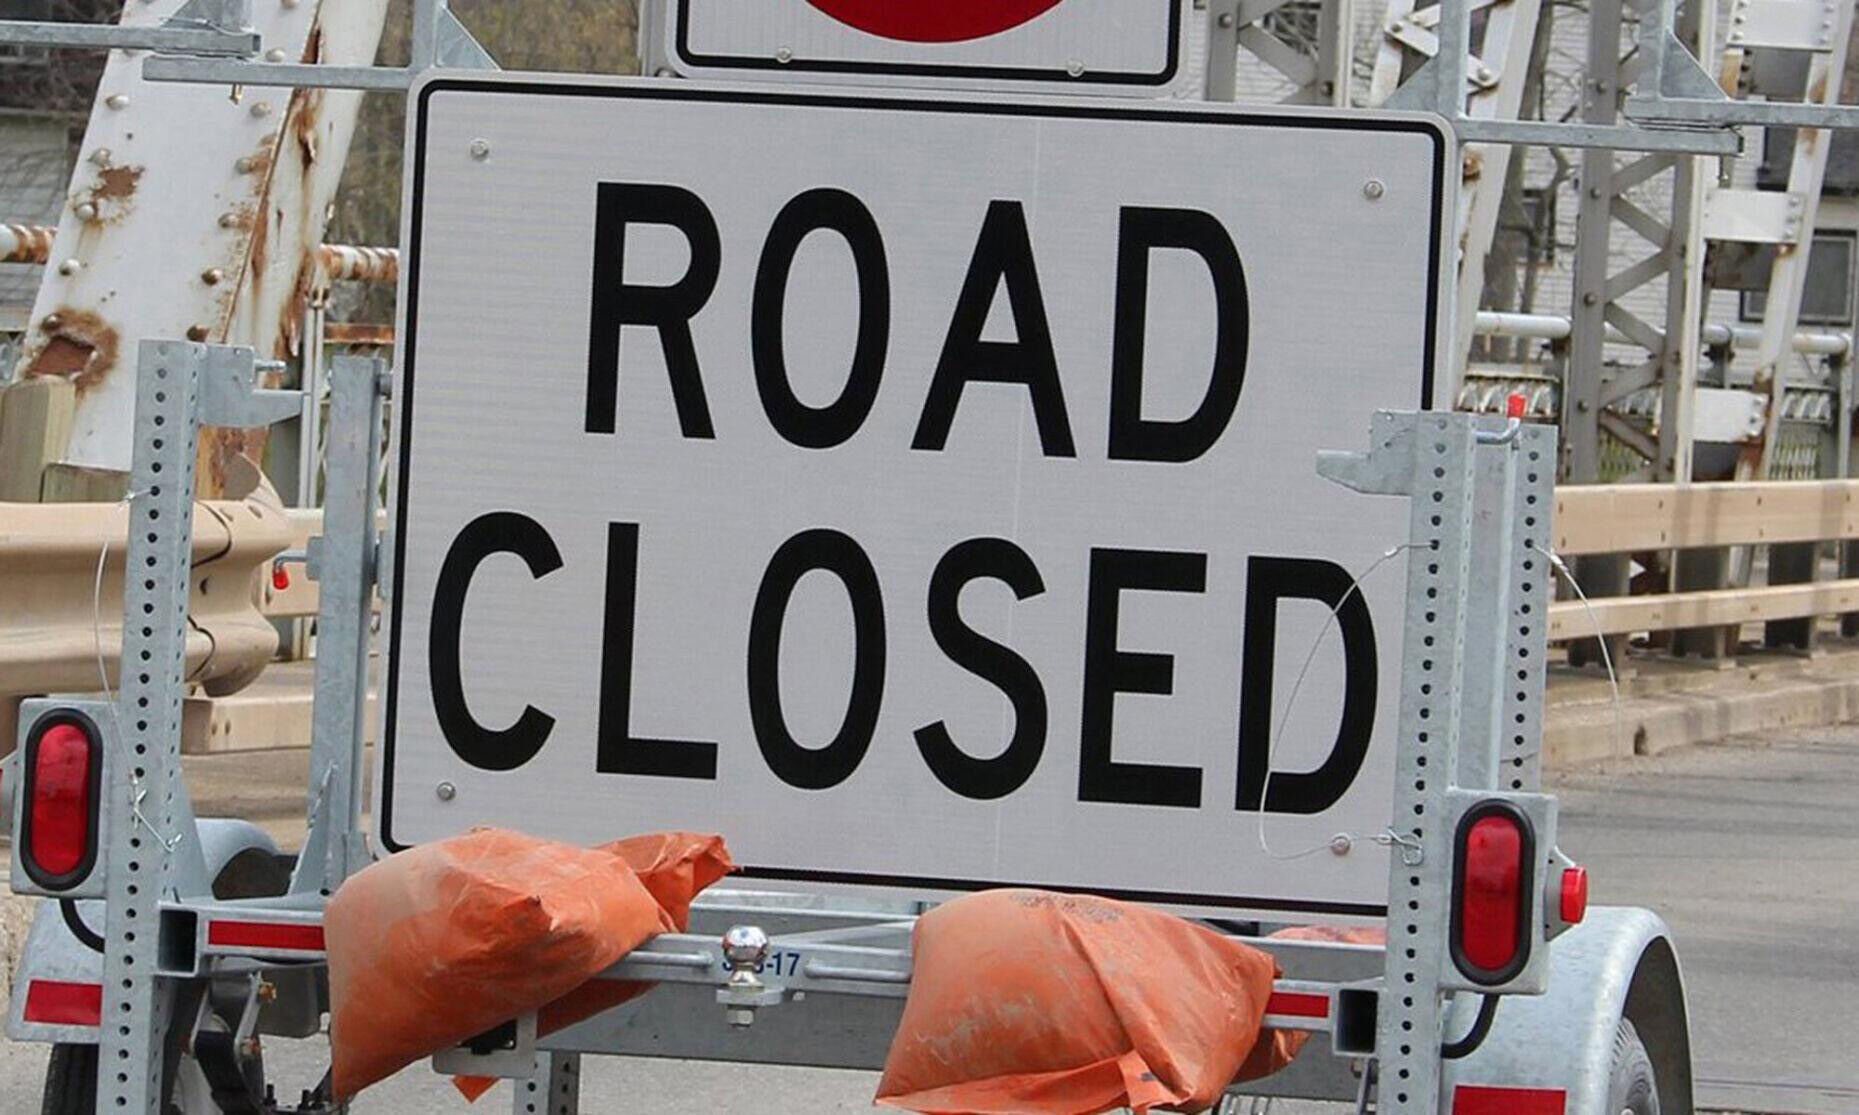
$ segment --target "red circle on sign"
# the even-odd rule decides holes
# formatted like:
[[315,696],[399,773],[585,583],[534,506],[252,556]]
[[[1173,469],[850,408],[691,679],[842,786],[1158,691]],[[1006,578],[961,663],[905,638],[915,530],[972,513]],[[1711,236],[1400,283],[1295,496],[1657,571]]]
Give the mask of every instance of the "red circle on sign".
[[899,41],[934,43],[962,42],[996,34],[1024,24],[1058,5],[1063,0],[807,0],[812,6],[838,21],[870,34]]

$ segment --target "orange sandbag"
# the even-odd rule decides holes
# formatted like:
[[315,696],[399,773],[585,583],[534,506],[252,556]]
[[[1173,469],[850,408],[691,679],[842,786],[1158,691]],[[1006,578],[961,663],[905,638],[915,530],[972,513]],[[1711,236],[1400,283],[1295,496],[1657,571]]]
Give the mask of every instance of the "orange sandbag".
[[[688,928],[691,902],[697,894],[735,869],[721,836],[673,832],[638,836],[601,846],[600,850],[617,856],[631,868],[659,906],[661,932],[683,932]],[[550,1034],[632,1000],[657,985],[647,982],[591,979],[538,1010],[538,1035]],[[474,1102],[494,1086],[497,1078],[478,1076],[454,1076],[453,1085],[469,1102]]]
[[501,830],[485,829],[415,848],[371,865],[346,881],[327,905],[324,922],[331,997],[332,1087],[344,1100],[415,1061],[560,998],[664,928],[666,912],[623,855],[604,849],[584,849]]
[[[1309,1039],[1310,1031],[1266,1028],[1236,1076],[1235,1081],[1262,1079],[1289,1065],[1301,1051]],[[1269,935],[1274,939],[1381,945],[1385,944],[1386,935],[1384,927],[1319,926],[1288,927]]]
[[1270,955],[1180,918],[1108,899],[1003,889],[957,899],[921,917],[914,933],[912,988],[877,1091],[878,1103],[934,1115],[1029,1113],[1087,1115],[1119,1108],[1200,1111],[1216,1103],[1256,1041],[1277,968]]

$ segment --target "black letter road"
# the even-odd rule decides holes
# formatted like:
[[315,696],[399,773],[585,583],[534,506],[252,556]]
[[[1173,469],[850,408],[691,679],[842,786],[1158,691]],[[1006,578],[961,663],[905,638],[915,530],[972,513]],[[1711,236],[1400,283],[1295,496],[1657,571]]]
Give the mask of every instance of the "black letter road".
[[[1129,102],[1018,104],[651,85],[594,88],[459,76],[422,87],[401,379],[379,833],[394,848],[492,823],[586,844],[666,828],[722,832],[749,880],[825,882],[943,892],[1006,884],[1077,888],[1184,906],[1364,914],[1381,909],[1386,849],[1279,858],[1389,824],[1405,558],[1358,582],[1408,531],[1403,502],[1355,494],[1316,475],[1319,450],[1361,448],[1373,411],[1426,405],[1436,342],[1445,143],[1425,122],[1298,117]],[[482,137],[490,158],[459,156]]]

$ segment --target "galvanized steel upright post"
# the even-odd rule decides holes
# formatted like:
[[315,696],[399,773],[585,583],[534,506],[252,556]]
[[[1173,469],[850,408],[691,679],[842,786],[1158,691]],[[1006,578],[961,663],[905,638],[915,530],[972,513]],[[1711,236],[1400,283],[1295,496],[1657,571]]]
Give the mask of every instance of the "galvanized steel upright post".
[[579,1054],[539,1050],[536,1055],[535,1069],[529,1078],[513,1080],[512,1115],[579,1115],[579,1089],[581,1058]]
[[176,984],[158,977],[157,905],[178,876],[177,855],[200,856],[179,762],[184,687],[199,389],[207,346],[179,341],[143,341],[139,349],[121,671],[117,710],[125,752],[107,797],[112,820],[107,863],[107,903],[98,1087],[98,1109],[165,1115],[167,1035],[175,1003]]
[[375,509],[381,469],[382,402],[386,379],[382,360],[342,356],[330,370],[331,395],[323,533],[310,541],[309,572],[319,583],[318,645],[312,731],[310,824],[312,833],[292,884],[293,893],[330,893],[370,859],[360,828],[364,739],[377,552]]

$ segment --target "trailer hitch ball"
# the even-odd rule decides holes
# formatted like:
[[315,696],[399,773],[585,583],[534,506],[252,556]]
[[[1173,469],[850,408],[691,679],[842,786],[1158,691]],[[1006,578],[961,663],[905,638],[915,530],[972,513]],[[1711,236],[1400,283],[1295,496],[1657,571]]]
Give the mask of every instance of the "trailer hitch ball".
[[751,925],[738,925],[730,928],[723,937],[722,948],[730,973],[726,984],[718,993],[718,999],[725,1005],[727,1022],[734,1027],[745,1028],[754,1024],[756,1008],[778,1001],[778,993],[770,990],[758,976],[770,952],[769,938],[761,928]]

